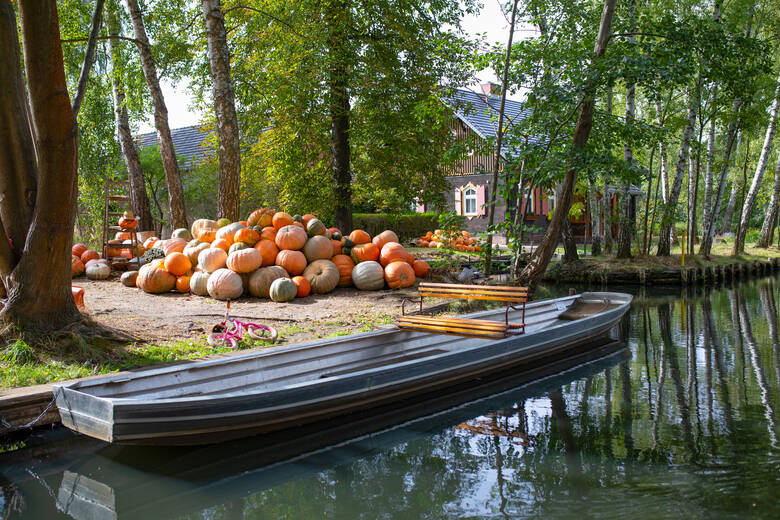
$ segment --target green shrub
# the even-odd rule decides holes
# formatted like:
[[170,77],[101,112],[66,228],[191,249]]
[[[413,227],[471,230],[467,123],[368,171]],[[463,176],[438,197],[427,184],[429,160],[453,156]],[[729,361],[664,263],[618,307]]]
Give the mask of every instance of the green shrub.
[[403,242],[422,236],[428,231],[432,231],[438,227],[438,213],[395,214],[383,213],[385,214],[353,214],[353,227],[356,229],[362,229],[371,235],[372,237],[381,232],[388,229],[392,230],[398,235],[399,239]]

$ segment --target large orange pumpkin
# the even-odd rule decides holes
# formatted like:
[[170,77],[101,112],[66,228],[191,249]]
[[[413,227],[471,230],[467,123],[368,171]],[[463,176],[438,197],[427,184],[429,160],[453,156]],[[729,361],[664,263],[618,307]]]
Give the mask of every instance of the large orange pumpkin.
[[273,215],[272,221],[272,225],[277,231],[286,226],[292,225],[294,221],[292,217],[289,213],[283,212],[278,212]]
[[276,257],[279,251],[279,250],[275,243],[271,240],[262,239],[255,244],[254,248],[260,252],[262,256],[262,267],[274,265]]
[[184,275],[177,277],[175,285],[176,291],[180,293],[188,293],[190,290],[190,276]]
[[172,238],[167,240],[166,240],[164,245],[163,250],[166,256],[174,252],[183,252],[183,251],[187,244],[187,241],[181,238]]
[[91,250],[87,250],[82,253],[82,254],[80,258],[81,260],[85,265],[91,260],[99,259],[100,255],[95,251]]
[[334,255],[336,255],[341,254],[342,250],[342,241],[340,240],[331,239],[332,245],[333,243]]
[[72,255],[80,258],[81,256],[88,248],[85,244],[81,243],[77,243],[72,246]]
[[351,255],[356,264],[365,261],[378,261],[380,254],[380,250],[372,243],[369,242],[354,246],[352,249]]
[[249,276],[248,287],[249,291],[254,297],[270,298],[270,287],[273,281],[280,278],[284,278],[289,276],[285,269],[279,266],[271,266],[258,269]]
[[211,244],[211,248],[217,248],[222,250],[226,252],[228,252],[231,246],[231,245],[227,240],[223,239],[215,239]]
[[321,235],[316,235],[309,239],[304,246],[303,251],[306,258],[309,263],[313,262],[320,259],[330,259],[334,254],[334,249],[331,240]]
[[301,251],[287,250],[281,250],[275,259],[275,264],[285,269],[290,275],[294,276],[302,274],[307,265],[306,257]]
[[292,225],[287,225],[278,230],[275,240],[277,247],[281,250],[299,250],[303,248],[306,243],[308,237],[305,231],[300,227]]
[[405,262],[392,262],[385,267],[385,280],[390,288],[403,288],[412,286],[415,282],[415,274],[412,266]]
[[391,242],[400,242],[396,233],[391,230],[385,230],[377,235],[373,238],[372,243],[374,244],[381,250],[386,243]]
[[79,276],[84,273],[85,268],[83,263],[79,257],[75,255],[72,255],[72,263],[71,270],[72,278]]
[[272,225],[272,220],[274,212],[271,210],[261,208],[252,212],[247,219],[247,225],[250,227],[258,226],[261,228]]
[[408,253],[402,245],[396,242],[387,242],[382,248],[380,255],[380,262],[384,268],[390,263],[394,261],[407,261]]
[[305,297],[309,295],[311,291],[311,286],[307,279],[302,276],[296,276],[291,279],[297,288],[297,292],[296,297],[301,298]]
[[237,231],[236,232],[233,237],[233,243],[242,242],[250,246],[254,246],[260,239],[259,233],[254,230],[250,228],[244,228]]
[[355,266],[354,261],[349,256],[342,254],[337,254],[330,260],[337,266],[340,276],[338,287],[347,287],[352,285],[352,271]]
[[261,267],[263,260],[262,254],[257,250],[253,248],[245,248],[247,249],[238,250],[231,253],[229,255],[226,262],[227,268],[238,273],[249,273]]
[[371,239],[370,235],[366,232],[360,229],[356,229],[350,233],[349,238],[355,245],[371,243]]
[[175,287],[176,281],[176,277],[163,268],[151,264],[147,264],[140,269],[136,281],[136,285],[144,291],[148,293],[156,294],[169,292]]
[[426,262],[422,260],[415,260],[412,267],[415,273],[415,276],[419,278],[423,278],[427,277],[430,271],[430,265]]
[[194,238],[202,242],[207,242],[212,243],[215,239],[218,226],[216,221],[207,219],[199,219],[194,221],[191,227],[191,233]]
[[181,252],[173,252],[165,257],[164,264],[166,270],[175,276],[181,276],[191,269],[192,264],[189,258]]

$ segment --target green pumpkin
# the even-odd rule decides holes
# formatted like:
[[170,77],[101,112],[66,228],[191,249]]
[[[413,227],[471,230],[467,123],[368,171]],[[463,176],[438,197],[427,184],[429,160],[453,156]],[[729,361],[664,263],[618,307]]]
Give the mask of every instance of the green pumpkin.
[[262,233],[262,228],[259,226],[253,226],[251,229],[255,231],[259,234]]
[[319,235],[326,235],[326,229],[323,223],[318,219],[314,218],[308,221],[307,228],[307,232],[310,238]]
[[342,246],[341,254],[352,257],[351,256],[352,248],[350,247],[346,247]]
[[242,242],[235,242],[237,243],[232,244],[229,249],[229,254],[235,252],[233,251],[237,251],[245,249],[249,247],[246,243]]
[[298,222],[302,223],[302,216],[298,214],[297,214],[292,217],[292,218],[294,222]]
[[271,300],[275,302],[288,302],[293,300],[297,294],[297,287],[291,279],[285,277],[274,280],[271,284],[269,292]]
[[231,221],[228,219],[226,218],[222,218],[217,221],[217,227],[220,228],[225,226],[231,224]]
[[334,240],[341,240],[342,238],[342,237],[341,233],[337,232],[333,232],[331,238]]
[[344,247],[352,249],[351,248],[355,245],[353,241],[352,240],[348,238],[344,238],[343,248]]

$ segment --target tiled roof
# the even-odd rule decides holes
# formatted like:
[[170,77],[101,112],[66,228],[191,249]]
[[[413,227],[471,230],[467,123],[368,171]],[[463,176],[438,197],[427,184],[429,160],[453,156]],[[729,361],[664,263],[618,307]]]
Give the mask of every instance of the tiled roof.
[[[195,125],[181,128],[171,129],[171,134],[176,155],[180,160],[180,165],[184,168],[190,168],[197,164],[205,158],[213,155],[213,151],[203,146],[205,139],[210,135],[209,131],[203,130],[201,126]],[[143,149],[157,144],[157,135],[155,131],[150,133],[142,134],[137,137],[139,144],[139,148]]]
[[[463,89],[459,89],[454,92],[453,97],[444,100],[454,111],[456,116],[460,119],[478,135],[484,139],[495,138],[497,132],[500,103],[500,97],[495,95],[487,96],[483,94]],[[504,119],[506,126],[511,126],[515,121],[522,120],[528,112],[523,109],[523,104],[515,100],[505,99]],[[516,155],[510,146],[502,145],[502,156],[511,158]]]

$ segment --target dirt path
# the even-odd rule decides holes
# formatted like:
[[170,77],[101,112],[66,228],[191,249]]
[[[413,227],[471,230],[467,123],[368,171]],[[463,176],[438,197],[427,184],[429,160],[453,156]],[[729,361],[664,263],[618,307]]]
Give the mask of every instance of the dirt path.
[[[276,303],[263,299],[244,297],[231,303],[231,315],[276,327],[285,343],[295,343],[309,339],[364,331],[391,324],[400,313],[402,299],[416,293],[415,288],[366,292],[350,288],[339,288],[326,295],[313,295],[287,303]],[[201,339],[212,326],[220,321],[225,311],[225,303],[210,298],[174,293],[159,295],[148,294],[138,289],[125,287],[115,277],[105,281],[91,281],[81,277],[73,283],[84,288],[86,308],[92,318],[101,323],[124,331],[149,342],[191,339]]]

